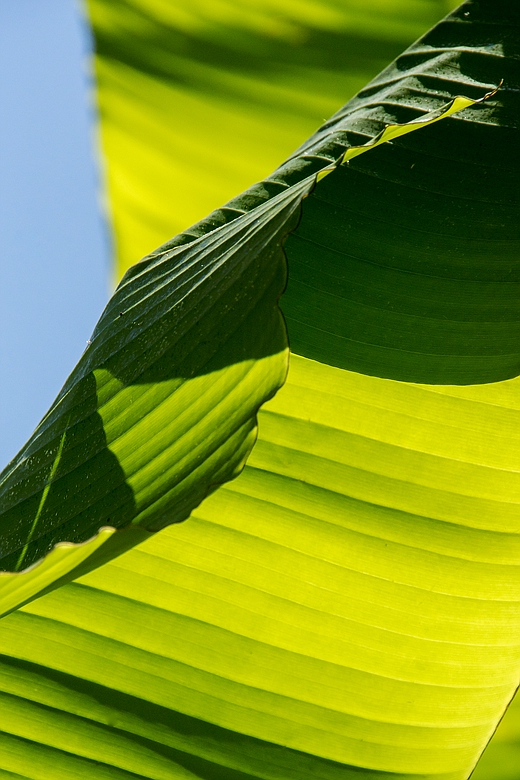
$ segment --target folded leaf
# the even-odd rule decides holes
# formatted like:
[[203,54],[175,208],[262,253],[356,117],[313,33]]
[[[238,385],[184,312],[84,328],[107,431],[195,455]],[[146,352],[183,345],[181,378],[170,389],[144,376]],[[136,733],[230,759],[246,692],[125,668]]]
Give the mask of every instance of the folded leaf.
[[[240,473],[256,437],[256,411],[283,383],[287,357],[285,333],[277,303],[284,286],[286,274],[282,244],[296,224],[300,203],[326,176],[351,159],[393,139],[425,127],[495,95],[495,89],[476,101],[459,97],[440,110],[402,126],[390,125],[370,144],[348,149],[334,165],[296,184],[237,219],[184,246],[161,248],[128,272],[104,312],[83,357],[32,438],[0,478],[2,497],[0,524],[3,546],[2,571],[16,573],[14,577],[0,576],[0,607],[2,614],[110,559],[144,539],[141,533],[107,538],[100,552],[101,540],[85,541],[102,527],[123,529],[131,524],[152,532],[186,519],[211,490]],[[59,565],[33,566],[57,544],[65,541],[70,545],[59,550]],[[17,573],[28,569],[24,579]]]
[[[17,572],[33,565],[61,541],[83,543],[104,526],[121,529],[131,524],[151,532],[187,518],[193,509],[214,487],[239,473],[256,436],[256,411],[282,384],[287,370],[286,333],[277,301],[285,285],[286,271],[281,244],[297,215],[302,196],[313,184],[312,178],[284,192],[252,214],[189,245],[153,256],[127,273],[107,307],[80,362],[30,441],[1,475],[0,559],[3,570]],[[107,548],[114,554],[129,547],[130,534],[112,538]],[[51,582],[41,578],[38,567],[26,575],[34,580],[34,595]],[[4,609],[12,609],[12,582],[4,576],[0,580],[7,597]],[[16,575],[25,602],[28,586]],[[71,551],[70,568],[74,569],[77,555]],[[64,576],[65,558],[58,569]]]
[[[452,0],[375,0],[369,2],[328,0],[256,0],[254,5],[243,0],[174,0],[134,0],[122,2],[86,0],[95,41],[96,102],[100,113],[100,139],[106,160],[106,181],[115,246],[117,278],[145,254],[260,179],[282,161],[340,105],[359,90],[390,61],[457,3]],[[232,216],[282,189],[274,179],[252,189],[244,201],[229,206],[228,216]]]
[[[242,474],[204,500],[186,523],[175,524],[110,564],[12,614],[3,621],[1,677],[6,718],[3,769],[26,777],[177,778],[374,778],[383,776],[461,780],[468,776],[518,684],[519,650],[518,380],[507,357],[514,334],[516,264],[518,68],[517,10],[508,3],[466,3],[341,111],[270,180],[291,186],[378,134],[389,121],[418,118],[460,92],[479,97],[504,77],[504,89],[490,102],[334,168],[303,201],[301,221],[284,245],[289,261],[289,285],[282,301],[294,354],[286,384],[259,412],[259,439]],[[224,209],[171,243],[191,246],[195,236],[218,234],[215,224],[240,224],[241,217]],[[466,343],[460,322],[470,322],[470,353],[450,352]],[[438,331],[449,311],[455,323],[443,341]],[[483,340],[488,352],[479,352],[479,323],[492,323]],[[254,192],[240,200],[248,214],[258,207]],[[464,317],[455,319],[457,301]]]

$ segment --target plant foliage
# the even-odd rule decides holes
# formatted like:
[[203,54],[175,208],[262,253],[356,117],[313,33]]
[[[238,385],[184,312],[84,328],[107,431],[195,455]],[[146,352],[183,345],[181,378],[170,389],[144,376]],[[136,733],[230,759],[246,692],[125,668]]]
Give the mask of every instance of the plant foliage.
[[[6,561],[19,568],[59,540],[82,541],[111,515],[149,530],[183,519],[112,562],[3,619],[0,673],[6,722],[1,769],[20,777],[181,778],[343,778],[348,777],[467,778],[518,685],[520,619],[518,509],[519,400],[518,223],[519,10],[510,2],[467,2],[400,56],[267,179],[167,244],[126,274],[82,361],[33,439],[5,474],[11,518],[5,527]],[[501,90],[483,103],[343,163],[345,151],[369,142],[389,124],[416,120],[462,93],[475,100],[504,80]],[[102,26],[117,12],[130,29],[143,4],[91,4],[102,51],[124,63],[124,27]],[[276,304],[286,282],[282,245],[288,261],[288,283],[281,301],[292,353],[286,383],[258,412],[258,437],[243,473],[200,501],[216,484],[237,473],[254,441],[255,413],[285,379],[285,336]],[[168,6],[153,2],[148,31]],[[162,72],[152,54],[148,72],[160,81]]]

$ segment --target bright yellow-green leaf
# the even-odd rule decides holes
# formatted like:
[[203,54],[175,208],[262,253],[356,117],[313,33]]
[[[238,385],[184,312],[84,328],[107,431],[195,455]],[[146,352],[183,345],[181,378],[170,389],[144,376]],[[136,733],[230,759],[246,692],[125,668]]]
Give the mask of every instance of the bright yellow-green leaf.
[[520,698],[516,697],[512,702],[499,726],[497,731],[478,764],[471,780],[516,780],[520,763]]
[[144,255],[270,172],[331,114],[414,39],[457,4],[452,0],[281,0],[196,0],[129,0],[113,2],[85,0],[95,33],[97,97],[100,112],[102,148],[107,160],[106,173],[110,215],[113,223],[119,275]]
[[[208,493],[241,471],[256,436],[255,411],[285,380],[287,356],[286,339],[277,305],[285,279],[282,245],[294,224],[300,203],[327,174],[337,174],[337,166],[386,142],[423,128],[493,96],[496,90],[475,101],[457,96],[447,107],[406,125],[389,125],[371,144],[348,149],[333,168],[326,168],[237,219],[184,247],[160,250],[126,274],[95,331],[87,351],[33,437],[1,477],[3,548],[3,573],[0,579],[0,614],[6,614],[36,596],[121,553],[144,538],[140,534],[116,536],[98,554],[98,547],[118,528],[138,527],[150,532],[184,520]],[[99,529],[103,517],[111,526],[87,544],[88,535]],[[51,558],[44,566],[36,563],[50,551]]]
[[[287,277],[281,244],[297,217],[302,196],[314,185],[312,176],[237,221],[187,245],[153,255],[127,273],[107,307],[80,362],[30,440],[0,477],[2,568],[14,575],[0,579],[1,613],[12,610],[14,591],[18,586],[21,604],[26,601],[28,587],[33,595],[50,585],[54,570],[60,579],[65,572],[52,567],[31,569],[22,577],[17,573],[33,565],[59,542],[84,542],[105,525],[121,529],[133,525],[150,532],[186,519],[197,504],[221,483],[239,474],[256,437],[256,411],[284,382],[288,358],[286,334],[278,303]],[[110,543],[109,548],[116,555],[120,544],[127,548],[128,534]],[[69,571],[81,550],[71,547]]]
[[30,570],[13,574],[5,571],[0,571],[0,587],[2,610],[4,615],[45,591],[50,583],[61,582],[72,570],[77,569],[89,558],[108,542],[115,532],[115,528],[104,528],[91,540],[77,544],[66,542],[58,543],[45,558],[40,560],[32,566]]
[[[192,778],[328,780],[392,777],[455,780],[467,778],[518,684],[520,655],[519,522],[518,187],[518,10],[509,3],[468,3],[390,66],[268,178],[149,257],[152,269],[179,246],[187,251],[264,214],[351,148],[368,143],[388,125],[420,118],[462,93],[476,100],[504,79],[502,91],[485,103],[335,167],[304,199],[299,224],[285,242],[290,280],[282,301],[293,351],[286,385],[259,412],[259,437],[243,473],[202,501],[185,523],[173,525],[106,566],[8,616],[2,623],[0,672],[5,729],[1,769],[29,778],[100,777],[107,780]],[[163,39],[154,37],[161,18],[171,36],[174,18],[187,45],[205,40],[197,55],[211,57],[223,25],[210,25],[205,38],[195,22],[206,4],[150,3],[152,23],[143,26],[144,3],[124,0],[109,4],[93,3],[99,37],[99,67],[128,62],[129,42],[157,40],[157,49],[137,45],[134,65],[148,61],[146,82],[165,85]],[[131,169],[114,144],[111,183],[116,213],[125,216],[126,202],[113,187],[119,172]],[[131,479],[133,454],[122,439],[111,454],[125,461],[125,485]],[[248,53],[253,40],[241,15],[238,46]],[[238,4],[216,3],[212,7],[219,20]],[[143,167],[126,194],[142,194]],[[384,3],[368,17],[379,29]],[[264,5],[254,23],[265,27]],[[105,146],[111,123],[104,113]]]

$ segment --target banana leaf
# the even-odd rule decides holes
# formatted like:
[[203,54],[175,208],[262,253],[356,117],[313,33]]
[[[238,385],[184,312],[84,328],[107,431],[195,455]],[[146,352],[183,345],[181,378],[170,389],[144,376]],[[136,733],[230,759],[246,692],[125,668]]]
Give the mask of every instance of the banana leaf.
[[[213,246],[246,224],[256,238],[270,234],[266,214],[284,214],[271,257],[279,261],[282,243],[288,262],[288,284],[282,300],[292,354],[285,386],[258,412],[258,439],[241,475],[196,504],[188,520],[172,525],[108,564],[2,620],[2,769],[5,777],[203,778],[328,778],[393,776],[467,778],[518,685],[518,351],[517,344],[518,172],[518,11],[509,3],[465,3],[358,94],[267,180],[156,252],[126,276],[91,345],[101,364],[85,360],[70,381],[79,396],[51,412],[31,446],[49,449],[35,512],[38,522],[18,550],[33,542],[64,463],[75,464],[64,431],[74,430],[78,452],[85,452],[77,410],[102,397],[96,420],[134,498],[133,513],[152,529],[189,513],[182,489],[171,505],[139,504],[130,464],[138,463],[145,426],[127,449],[117,443],[140,424],[145,385],[172,390],[172,376],[136,383],[127,327],[149,362],[158,355],[119,306],[120,299],[141,305],[141,281],[150,279],[150,297],[142,306],[165,317],[157,274],[174,262],[179,273],[195,248]],[[286,354],[276,328],[276,302],[285,278],[280,273],[256,322],[243,306],[242,357],[271,379],[262,396],[248,397],[247,421],[284,379]],[[500,91],[480,104],[345,162],[345,151],[376,139],[385,126],[439,112],[459,93],[477,100],[503,80]],[[255,427],[250,423],[241,448],[231,447],[225,476],[232,476],[243,461]],[[271,347],[252,355],[250,321]],[[165,418],[157,422],[158,447],[151,464],[164,452]],[[202,484],[207,493],[224,471],[216,466]],[[74,502],[81,481],[56,496]],[[30,456],[15,462],[34,480]],[[220,361],[227,381],[238,362]],[[244,272],[247,278],[255,264],[245,250]],[[96,394],[82,390],[93,371]],[[181,385],[198,389],[195,371]]]

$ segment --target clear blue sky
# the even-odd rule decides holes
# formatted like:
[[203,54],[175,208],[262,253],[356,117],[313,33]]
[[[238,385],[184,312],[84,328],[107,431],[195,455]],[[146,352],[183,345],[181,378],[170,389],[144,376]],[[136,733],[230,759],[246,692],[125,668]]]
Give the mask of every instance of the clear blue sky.
[[99,175],[95,161],[95,125],[90,93],[87,52],[91,46],[81,19],[81,5],[73,0],[1,0],[0,11],[0,470],[17,453],[50,405],[83,350],[109,295],[109,236],[101,212]]

